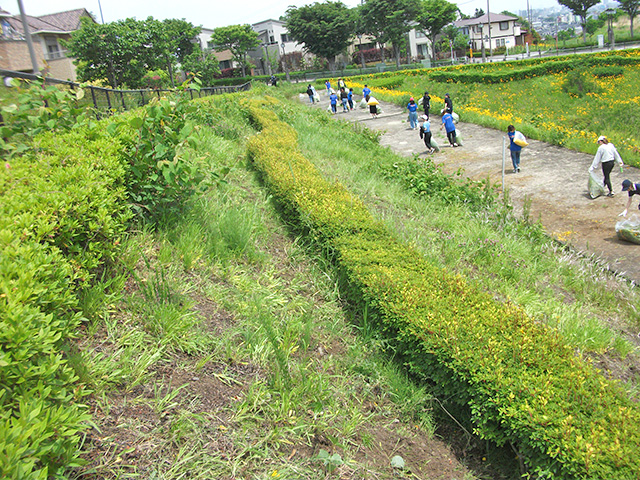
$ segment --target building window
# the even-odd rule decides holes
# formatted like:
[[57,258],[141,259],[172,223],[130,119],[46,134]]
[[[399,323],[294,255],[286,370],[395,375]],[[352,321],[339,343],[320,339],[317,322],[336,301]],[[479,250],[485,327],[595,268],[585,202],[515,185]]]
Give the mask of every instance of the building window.
[[62,52],[60,48],[56,37],[49,36],[45,36],[46,56],[47,59],[53,59],[62,58]]
[[462,34],[465,35],[469,35],[469,28],[467,27],[463,27],[462,30]]
[[270,35],[269,38],[269,42],[270,44],[274,44],[275,42],[275,37],[272,35]]
[[507,21],[502,21],[504,22],[500,22],[499,26],[500,30],[508,30],[509,28],[509,22]]
[[417,30],[416,31],[416,38],[422,38],[426,37],[426,35],[423,31]]
[[280,35],[281,37],[281,43],[286,43],[290,41],[288,35],[289,34],[284,33]]
[[482,29],[479,25],[475,25],[473,28],[473,31],[476,33],[480,33],[480,34],[482,33]]

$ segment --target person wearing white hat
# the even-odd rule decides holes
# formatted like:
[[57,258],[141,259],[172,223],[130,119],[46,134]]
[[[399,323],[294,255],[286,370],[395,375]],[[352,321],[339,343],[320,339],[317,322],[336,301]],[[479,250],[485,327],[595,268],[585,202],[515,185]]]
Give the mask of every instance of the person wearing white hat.
[[609,193],[606,195],[610,197],[614,196],[610,179],[610,174],[614,166],[614,160],[618,162],[622,168],[624,164],[615,146],[604,136],[599,136],[597,142],[599,146],[589,171],[590,172],[594,171],[600,164],[604,178],[604,186],[608,187]]

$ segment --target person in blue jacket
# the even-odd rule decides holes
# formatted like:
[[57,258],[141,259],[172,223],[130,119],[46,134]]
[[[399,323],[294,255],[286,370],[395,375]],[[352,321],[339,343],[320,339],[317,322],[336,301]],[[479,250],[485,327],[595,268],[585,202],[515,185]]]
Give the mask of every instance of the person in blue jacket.
[[332,89],[329,97],[331,108],[332,113],[335,114],[337,113],[337,105],[338,97],[335,92]]
[[442,121],[441,130],[444,126],[448,140],[452,147],[458,147],[457,143],[455,142],[456,130],[454,122],[453,117],[450,113],[446,112],[442,117]]
[[354,110],[353,95],[353,88],[349,88],[348,97],[348,102],[350,110]]
[[368,102],[371,94],[371,89],[366,85],[364,85],[364,87],[362,90],[362,94],[366,101]]
[[417,111],[418,106],[415,101],[413,97],[411,97],[407,105],[407,109],[409,112],[409,117],[410,127],[413,131],[417,129],[418,118]]
[[520,159],[522,147],[518,145],[514,142],[516,134],[515,126],[509,124],[508,129],[508,137],[510,141],[510,147],[509,145],[511,159],[513,165],[514,173],[520,172]]

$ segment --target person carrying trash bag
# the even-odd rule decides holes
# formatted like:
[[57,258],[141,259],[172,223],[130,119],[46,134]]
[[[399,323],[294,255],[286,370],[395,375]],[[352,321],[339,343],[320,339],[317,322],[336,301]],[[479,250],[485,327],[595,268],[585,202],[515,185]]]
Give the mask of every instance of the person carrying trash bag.
[[514,174],[520,172],[520,160],[521,152],[523,147],[528,145],[524,136],[521,132],[517,131],[513,125],[509,125],[507,129],[510,142],[510,154],[514,170]]
[[[632,197],[635,195],[640,195],[640,183],[634,183],[627,179],[622,182],[622,192],[628,192],[628,198],[627,203],[623,212],[621,212],[618,216],[626,217],[627,213],[632,201]],[[640,210],[640,203],[637,208]]]
[[457,147],[458,145],[456,142],[456,129],[453,118],[451,113],[445,113],[442,117],[442,122],[441,129],[445,128],[446,133],[448,140],[452,147]]
[[589,169],[590,173],[594,171],[600,164],[604,178],[604,185],[609,189],[608,197],[613,197],[614,195],[610,179],[610,174],[614,166],[614,161],[618,162],[622,170],[624,164],[615,146],[604,136],[599,136],[597,142],[599,146],[593,161]]
[[424,140],[425,145],[428,149],[428,153],[432,153],[435,151],[439,151],[439,148],[435,142],[432,138],[432,134],[430,130],[430,121],[426,115],[422,115],[418,120],[420,125],[419,132],[420,138]]
[[377,118],[378,114],[378,106],[379,102],[374,97],[370,96],[367,102],[369,106],[370,113],[374,119]]

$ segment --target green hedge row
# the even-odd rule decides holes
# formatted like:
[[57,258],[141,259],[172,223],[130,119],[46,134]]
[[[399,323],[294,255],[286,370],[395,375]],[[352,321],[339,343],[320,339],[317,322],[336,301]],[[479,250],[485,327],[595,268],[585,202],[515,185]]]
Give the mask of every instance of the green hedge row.
[[74,466],[77,462],[79,433],[88,427],[89,414],[81,399],[88,393],[76,383],[77,377],[65,359],[64,344],[74,336],[81,319],[78,309],[77,291],[90,281],[97,268],[113,259],[117,252],[117,244],[130,217],[123,184],[122,149],[101,125],[91,130],[84,128],[67,133],[38,137],[35,153],[0,166],[0,340],[0,470],[4,478],[41,479],[52,478],[60,469]]
[[[562,59],[555,58],[551,60],[543,61],[537,59],[526,64],[510,62],[506,65],[500,64],[500,69],[478,68],[467,68],[456,71],[450,69],[446,70],[435,71],[429,74],[430,79],[440,82],[459,83],[480,83],[489,84],[502,83],[564,72],[578,68],[587,67],[623,66],[640,64],[640,57],[620,56],[611,55],[605,56],[583,56],[577,55],[572,58]],[[508,69],[501,67],[513,67]]]
[[268,99],[248,101],[250,115],[262,130],[249,141],[248,153],[269,189],[284,207],[284,213],[303,226],[336,260],[351,302],[373,311],[397,354],[402,357],[412,373],[435,383],[444,395],[468,409],[477,434],[500,445],[510,443],[521,453],[530,469],[541,478],[635,479],[640,469],[640,411],[616,382],[609,381],[562,342],[556,332],[530,318],[517,306],[498,302],[465,279],[429,265],[417,251],[395,240],[364,206],[341,185],[326,182],[314,166],[298,152],[295,132],[271,111],[275,101]]

